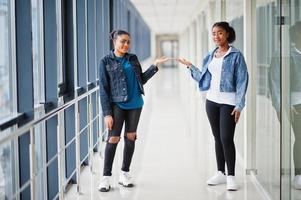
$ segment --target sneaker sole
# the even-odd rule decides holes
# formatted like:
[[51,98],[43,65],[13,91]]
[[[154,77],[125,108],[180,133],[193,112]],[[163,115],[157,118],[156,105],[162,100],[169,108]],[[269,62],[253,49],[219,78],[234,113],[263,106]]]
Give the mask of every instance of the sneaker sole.
[[102,192],[109,192],[111,188],[110,185],[108,189],[104,188],[100,188],[99,191]]
[[121,182],[118,183],[124,187],[128,187],[131,188],[129,187],[134,187],[134,184],[130,184],[126,185]]
[[220,185],[225,184],[227,183],[225,182],[221,182],[223,183],[207,183],[207,185],[212,186]]
[[238,189],[238,187],[234,188],[227,188],[228,191],[237,191]]

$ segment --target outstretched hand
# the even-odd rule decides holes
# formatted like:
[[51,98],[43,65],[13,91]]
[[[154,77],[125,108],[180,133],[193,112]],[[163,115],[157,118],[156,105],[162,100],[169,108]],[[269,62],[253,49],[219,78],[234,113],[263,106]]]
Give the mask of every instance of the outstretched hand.
[[165,56],[162,57],[158,58],[154,61],[153,65],[154,64],[155,66],[159,66],[158,65],[167,61],[171,59],[170,58]]
[[189,67],[193,64],[191,62],[183,58],[177,58],[176,60],[181,63],[187,66],[188,67]]

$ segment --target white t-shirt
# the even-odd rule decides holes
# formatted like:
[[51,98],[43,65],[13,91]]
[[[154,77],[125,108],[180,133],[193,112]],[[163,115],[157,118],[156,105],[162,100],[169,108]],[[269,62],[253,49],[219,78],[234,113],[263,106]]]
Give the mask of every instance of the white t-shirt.
[[235,92],[220,92],[220,83],[222,66],[224,58],[230,51],[231,50],[231,46],[223,57],[218,58],[214,57],[210,63],[209,62],[208,69],[212,76],[209,90],[208,90],[206,98],[209,100],[219,104],[226,104],[235,106]]

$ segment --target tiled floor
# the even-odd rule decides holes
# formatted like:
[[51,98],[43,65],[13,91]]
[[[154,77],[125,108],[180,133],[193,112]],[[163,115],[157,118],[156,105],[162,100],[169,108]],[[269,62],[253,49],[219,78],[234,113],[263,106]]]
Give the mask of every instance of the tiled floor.
[[97,190],[98,183],[101,176],[103,157],[98,153],[95,154],[92,174],[89,167],[84,168],[81,178],[81,194],[76,194],[76,186],[71,187],[65,199],[89,199],[118,200],[122,199],[131,200],[198,200],[202,199],[207,200],[224,200],[228,199],[243,200],[258,200],[263,199],[251,181],[249,176],[245,176],[241,167],[237,164],[237,179],[240,186],[239,190],[235,192],[227,192],[224,185],[216,186],[207,186],[205,183],[207,178],[213,174],[216,170],[214,157],[212,136],[206,133],[202,133],[202,141],[196,147],[193,136],[188,131],[187,115],[180,97],[178,87],[177,69],[161,69],[157,75],[146,85],[146,95],[145,102],[138,131],[138,138],[135,152],[131,168],[131,171],[135,181],[135,187],[130,189],[122,187],[118,185],[118,175],[121,163],[123,142],[121,142],[118,147],[113,168],[112,185],[112,190],[107,193],[102,193]]

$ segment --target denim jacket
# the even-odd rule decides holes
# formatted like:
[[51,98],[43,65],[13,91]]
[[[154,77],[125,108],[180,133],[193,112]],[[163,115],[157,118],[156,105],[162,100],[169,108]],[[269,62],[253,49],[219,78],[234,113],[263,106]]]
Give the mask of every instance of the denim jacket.
[[[126,79],[122,64],[116,60],[116,57],[112,49],[112,51],[100,60],[99,69],[99,79],[100,97],[103,114],[103,116],[112,115],[112,103],[117,102],[124,102],[128,100],[128,90],[126,82]],[[144,90],[143,86],[158,70],[157,66],[152,65],[144,72],[143,72],[140,64],[136,55],[128,53],[126,53],[125,57],[129,62],[133,68],[134,72],[135,72],[139,87],[142,94],[144,94]]]
[[[278,114],[280,111],[280,88],[281,84],[280,79],[281,70],[280,65],[280,52],[278,51],[273,55],[268,73],[269,87],[273,106]],[[290,91],[291,95],[295,92],[301,92],[301,55],[293,45],[290,50],[290,58],[284,57],[284,59],[289,59],[290,61],[289,66],[282,66],[285,67],[290,67]]]
[[[220,88],[220,92],[236,92],[235,103],[235,108],[241,111],[245,105],[245,96],[248,84],[248,73],[246,64],[243,56],[239,50],[232,46],[231,47],[231,51],[225,56],[223,61],[221,73]],[[203,61],[202,69],[199,69],[194,66],[190,67],[191,76],[199,83],[199,87],[200,91],[205,91],[210,88],[211,78],[211,74],[208,69],[208,66],[213,58],[214,52],[218,49],[216,48],[206,56]]]

